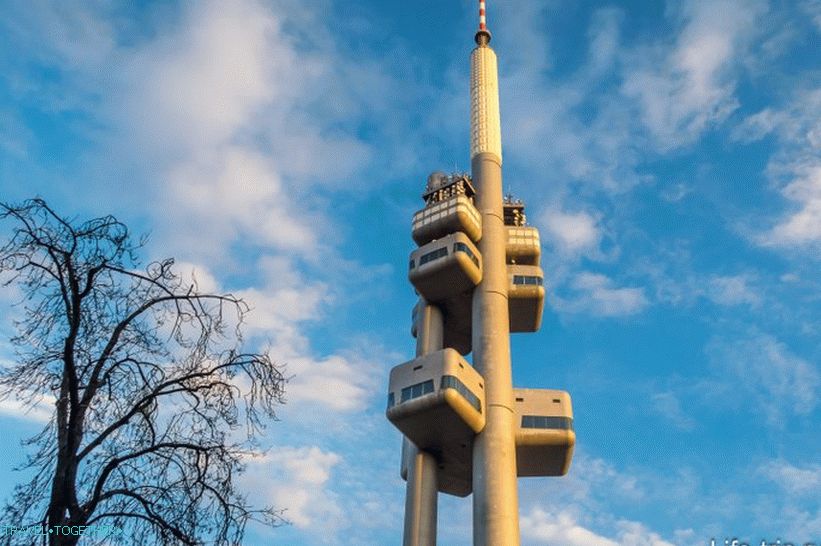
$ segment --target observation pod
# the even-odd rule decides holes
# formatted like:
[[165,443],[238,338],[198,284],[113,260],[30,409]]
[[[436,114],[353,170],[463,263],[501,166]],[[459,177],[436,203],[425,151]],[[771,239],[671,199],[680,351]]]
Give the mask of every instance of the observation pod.
[[473,437],[485,427],[484,383],[480,374],[453,349],[448,348],[431,353],[394,367],[390,372],[387,417],[417,448],[430,452],[436,457],[438,468],[438,491],[464,497],[472,491],[471,473]]
[[528,226],[507,226],[507,239],[506,254],[508,264],[533,265],[539,265],[541,252],[539,231],[536,227]]
[[514,411],[517,424],[516,439],[517,473],[519,477],[552,476],[561,476],[567,474],[572,460],[576,436],[573,427],[573,415],[570,395],[566,391],[539,389],[514,389],[515,404]]
[[481,254],[471,240],[463,232],[457,232],[428,243],[412,252],[410,256],[408,278],[420,295],[430,302],[437,303],[456,296],[473,288],[482,280]]
[[508,292],[510,332],[535,332],[540,328],[545,296],[545,290],[543,284],[543,272],[540,267],[528,265],[508,265],[507,269],[509,281]]
[[478,242],[481,237],[481,217],[473,202],[475,191],[469,178],[465,175],[446,175],[440,172],[434,172],[428,179],[428,184],[423,195],[427,206],[414,214],[412,224],[412,237],[419,246],[454,232],[463,232],[474,242]]

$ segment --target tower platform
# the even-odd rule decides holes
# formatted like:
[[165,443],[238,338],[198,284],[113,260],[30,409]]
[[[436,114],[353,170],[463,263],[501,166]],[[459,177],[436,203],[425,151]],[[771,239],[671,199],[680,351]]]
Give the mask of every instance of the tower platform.
[[473,437],[485,427],[484,382],[480,374],[453,349],[443,349],[415,359],[395,367],[390,371],[387,417],[415,446],[434,455],[437,459],[439,491],[463,497],[472,490],[470,469]]

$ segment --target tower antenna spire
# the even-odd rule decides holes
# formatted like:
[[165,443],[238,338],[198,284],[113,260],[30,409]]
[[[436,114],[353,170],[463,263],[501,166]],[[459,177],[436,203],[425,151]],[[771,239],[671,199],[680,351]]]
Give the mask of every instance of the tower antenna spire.
[[491,39],[491,34],[487,27],[486,20],[486,0],[479,0],[479,28],[475,36],[475,40],[478,45],[483,46],[487,45]]

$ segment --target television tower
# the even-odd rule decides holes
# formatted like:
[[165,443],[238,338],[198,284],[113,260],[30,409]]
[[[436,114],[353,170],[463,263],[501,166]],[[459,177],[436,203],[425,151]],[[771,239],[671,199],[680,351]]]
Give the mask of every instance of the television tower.
[[[484,0],[480,0],[476,45],[471,54],[471,174],[435,172],[429,176],[423,195],[425,206],[413,215],[412,236],[419,247],[410,254],[409,279],[420,297],[412,313],[412,333],[417,339],[416,358],[390,370],[387,417],[404,434],[401,475],[407,482],[403,546],[435,546],[437,527],[437,497],[439,492],[464,497],[473,494],[473,545],[478,546],[515,546],[520,544],[517,477],[566,475],[575,445],[571,400],[567,391],[513,388],[509,333],[535,331],[540,328],[545,294],[540,259],[541,251],[538,229],[527,224],[522,201],[502,193],[502,161],[497,62],[486,21]],[[464,357],[472,352],[472,366]]]

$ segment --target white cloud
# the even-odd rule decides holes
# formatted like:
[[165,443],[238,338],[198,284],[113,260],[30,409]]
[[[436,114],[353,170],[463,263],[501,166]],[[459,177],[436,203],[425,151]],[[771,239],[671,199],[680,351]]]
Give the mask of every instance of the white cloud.
[[333,410],[343,412],[362,411],[378,388],[378,381],[384,378],[376,374],[377,366],[360,355],[336,355],[320,358],[310,358],[304,357],[284,358],[288,372],[294,376],[289,382],[286,393],[289,403],[321,405]]
[[658,534],[650,530],[641,523],[632,521],[622,520],[618,522],[619,532],[619,537],[618,544],[621,546],[676,546],[665,540]]
[[776,225],[767,233],[760,237],[760,241],[765,245],[792,246],[821,243],[821,162],[813,161],[806,164],[802,164],[795,167],[795,178],[783,188],[782,193],[784,197],[795,204],[795,211],[788,214],[786,218]]
[[572,213],[549,208],[541,214],[540,220],[548,239],[552,241],[557,248],[566,253],[576,253],[597,248],[602,236],[601,230],[598,225],[597,219],[589,213],[583,212]]
[[672,481],[668,477],[653,476],[648,472],[633,473],[617,468],[607,461],[576,452],[570,474],[552,487],[548,495],[542,486],[525,481],[521,487],[522,516],[520,525],[524,544],[558,544],[570,546],[599,546],[603,545],[636,546],[672,546],[656,532],[647,527],[644,523],[618,516],[618,509],[614,509],[620,502],[630,506],[642,506],[652,502],[669,501],[671,489],[681,483],[693,484],[692,476],[682,474]]
[[319,448],[314,446],[309,448],[301,448],[297,449],[287,448],[278,449],[271,454],[267,462],[276,466],[280,466],[287,470],[287,473],[294,481],[310,485],[321,485],[328,481],[331,469],[340,461],[340,456],[331,452],[324,452]]
[[672,391],[661,392],[653,393],[650,398],[655,410],[668,419],[679,428],[683,430],[692,430],[697,422],[682,409],[680,398]]
[[175,271],[180,277],[184,283],[194,283],[200,292],[207,293],[216,293],[220,292],[220,288],[219,283],[211,271],[202,265],[183,261],[175,261],[174,266]]
[[681,18],[685,22],[674,49],[668,53],[660,49],[649,49],[631,54],[631,69],[627,72],[622,89],[624,95],[638,102],[643,123],[652,133],[659,148],[663,150],[689,144],[711,125],[725,120],[739,105],[734,95],[736,63],[757,31],[756,21],[765,11],[765,3],[734,0],[712,1],[692,0],[683,4]]
[[363,350],[358,348],[342,350],[326,355],[316,355],[310,340],[302,332],[303,324],[318,317],[311,312],[321,296],[308,287],[304,291],[287,288],[264,293],[255,290],[245,290],[238,293],[254,308],[248,317],[249,332],[261,339],[268,339],[270,353],[277,362],[284,365],[289,380],[286,389],[287,403],[305,407],[317,407],[345,413],[363,411],[379,389],[379,381],[384,379],[378,372],[379,366],[368,358]]
[[300,324],[322,318],[322,304],[327,303],[327,291],[321,283],[306,283],[302,286],[284,285],[275,282],[259,288],[249,288],[240,290],[235,293],[252,307],[245,323],[248,333],[267,339],[278,347],[287,349],[288,354],[299,354],[307,348],[306,340],[300,333]]
[[817,28],[818,31],[821,32],[821,0],[804,0],[800,5],[804,12],[810,17]]
[[[0,397],[0,414],[24,421],[41,424],[48,423],[55,411],[56,398],[52,395],[37,393],[29,390],[21,393],[6,391]],[[15,356],[13,347],[4,339],[0,339],[0,370],[11,369],[15,364]],[[12,297],[19,296],[19,290],[16,286],[4,287],[0,285],[0,304],[9,304]]]
[[744,119],[742,123],[735,127],[732,132],[732,138],[737,141],[746,143],[758,141],[770,134],[784,122],[784,114],[769,108],[765,109]]
[[[635,505],[646,503],[649,495],[648,485],[654,485],[648,482],[642,474],[636,474],[617,467],[612,463],[603,459],[587,455],[583,450],[583,445],[574,454],[571,468],[567,476],[556,482],[556,488],[547,493],[539,480],[522,480],[520,487],[521,514],[526,514],[536,508],[555,513],[567,512],[577,518],[582,515],[610,513],[619,502]],[[601,518],[603,523],[613,523],[612,518]],[[592,520],[583,520],[588,523]]]
[[648,306],[649,302],[644,293],[644,289],[639,287],[616,287],[611,279],[604,275],[587,272],[583,272],[574,276],[569,284],[571,291],[570,296],[556,296],[555,301],[557,308],[561,311],[576,313],[587,313],[598,316],[608,317],[632,315],[640,312]]
[[62,67],[72,70],[82,70],[95,67],[109,59],[114,49],[115,41],[115,33],[113,27],[105,17],[101,17],[101,12],[106,12],[107,6],[94,2],[71,6],[61,3],[35,0],[23,6],[5,6],[5,14],[17,24],[6,26],[23,44],[37,46],[33,53],[35,59],[58,58]]
[[0,413],[14,418],[37,423],[47,423],[51,418],[54,413],[54,406],[56,399],[52,396],[46,394],[43,399],[34,404],[25,403],[19,399],[11,396],[0,400]]
[[[590,188],[617,195],[654,178],[639,166],[648,153],[665,153],[694,143],[704,132],[726,120],[739,104],[735,94],[736,84],[760,32],[760,21],[767,8],[765,0],[690,0],[669,5],[666,15],[674,32],[625,44],[621,38],[626,18],[623,10],[611,8],[597,9],[590,18],[587,56],[571,74],[555,72],[550,40],[539,21],[551,18],[551,11],[560,11],[559,4],[528,3],[526,8],[518,5],[501,22],[501,32],[517,36],[516,48],[505,52],[501,74],[503,121],[508,154],[534,172],[545,173],[547,185],[535,190],[556,201],[569,184],[581,183]],[[612,81],[622,82],[619,93],[612,93]],[[534,104],[538,106],[538,115],[534,115]]]
[[[246,149],[232,147],[216,151],[201,163],[193,162],[174,165],[168,175],[168,183],[158,209],[163,216],[160,234],[166,240],[176,241],[181,250],[191,253],[196,249],[205,254],[223,253],[231,242],[241,239],[273,249],[285,250],[297,254],[306,254],[316,251],[316,228],[323,223],[321,219],[310,225],[308,216],[294,204],[286,192],[273,164],[264,156]],[[209,240],[211,244],[203,246],[202,240]]]
[[[290,279],[294,284],[283,282],[294,272],[285,272],[283,277],[269,275],[268,287],[243,289],[237,292],[253,308],[246,321],[247,330],[259,339],[268,340],[270,352],[278,362],[286,366],[286,374],[290,377],[286,390],[286,396],[290,404],[318,406],[341,412],[362,411],[376,392],[381,375],[377,373],[379,366],[367,357],[367,351],[360,348],[341,350],[325,355],[316,355],[310,339],[303,333],[304,325],[323,318],[322,308],[330,302],[327,290],[323,283],[302,281],[294,277]],[[281,259],[271,259],[264,268],[267,273],[287,269],[288,265]]]
[[666,201],[671,203],[675,203],[679,202],[693,191],[691,187],[684,183],[675,183],[665,188],[661,193],[661,197]]
[[[600,95],[602,83],[620,70],[623,47],[620,42],[621,26],[624,16],[620,10],[608,8],[597,10],[592,17],[588,32],[590,43],[585,61],[571,77],[557,78],[553,72],[549,37],[538,22],[549,16],[544,6],[534,2],[515,6],[502,22],[501,33],[517,35],[517,47],[506,51],[501,72],[503,123],[508,154],[534,171],[546,173],[548,183],[536,191],[562,193],[568,183],[582,182],[614,192],[620,192],[647,178],[636,172],[636,125],[623,101]],[[534,115],[534,105],[538,105],[538,115]]]
[[577,483],[573,484],[579,499],[591,498],[602,492],[601,488],[606,484],[608,492],[617,494],[621,499],[627,499],[631,502],[637,502],[643,500],[646,494],[639,477],[617,468],[610,463],[600,458],[580,456],[576,454],[574,459],[572,474]]
[[767,169],[767,173],[782,195],[791,205],[786,212],[768,231],[757,225],[751,227],[752,239],[764,246],[795,249],[806,248],[814,249],[821,240],[821,162],[818,158],[821,147],[821,120],[818,115],[821,105],[821,88],[800,88],[791,95],[786,105],[779,109],[771,107],[762,110],[745,118],[733,131],[733,137],[740,142],[754,142],[769,134],[776,135],[780,146],[771,159]]
[[794,465],[782,459],[775,459],[762,464],[759,468],[759,472],[791,496],[815,495],[821,488],[821,465],[813,464],[802,467]]
[[[117,121],[124,146],[135,146],[151,176],[161,179],[162,183],[153,182],[157,232],[167,248],[176,253],[196,253],[206,259],[224,258],[235,240],[300,254],[316,251],[317,234],[327,222],[320,214],[299,203],[293,180],[285,180],[288,165],[305,152],[304,146],[292,147],[300,153],[291,155],[287,149],[272,150],[274,138],[268,125],[283,127],[290,125],[280,117],[299,105],[304,88],[316,78],[324,58],[298,52],[282,28],[283,19],[254,0],[231,0],[227,2],[206,2],[183,10],[179,23],[126,57],[119,84],[128,90],[112,96],[108,114]],[[288,132],[289,139],[305,130],[317,132],[316,120],[306,119],[292,126],[307,128]],[[310,144],[315,152],[325,141],[316,137]]]
[[331,451],[326,451],[316,446],[306,446],[300,447],[284,446],[273,449],[269,453],[246,458],[247,469],[240,481],[244,489],[253,493],[254,497],[261,498],[264,504],[285,508],[285,517],[297,527],[303,529],[319,525],[330,535],[339,527],[344,524],[343,513],[338,496],[328,487],[333,470],[343,459],[340,455]]
[[617,61],[618,54],[622,44],[620,43],[621,25],[624,19],[623,11],[613,8],[604,8],[596,11],[591,18],[591,24],[588,30],[588,37],[590,41],[588,52],[588,70],[593,74],[607,73]]
[[[42,82],[21,78],[20,86],[33,85],[29,94],[49,103],[48,109],[66,108],[87,114],[96,121],[85,136],[99,145],[95,170],[100,179],[87,180],[88,191],[96,193],[99,201],[115,203],[117,216],[150,214],[154,232],[150,243],[184,259],[228,263],[234,245],[256,245],[306,255],[314,251],[323,235],[333,234],[327,203],[317,202],[316,184],[342,189],[365,178],[356,176],[371,157],[371,148],[357,135],[358,124],[370,108],[392,104],[383,89],[397,82],[378,60],[365,63],[350,59],[327,38],[317,6],[289,5],[274,9],[272,5],[255,0],[208,1],[147,9],[141,33],[125,26],[120,14],[101,5],[66,9],[55,3],[35,2],[31,14],[23,9],[13,14],[16,37],[58,74],[60,86],[38,89]],[[314,30],[303,37],[299,32],[310,24]],[[365,92],[351,82],[369,83]],[[129,184],[109,182],[126,178]]]
[[[328,355],[316,355],[311,341],[303,332],[305,325],[323,318],[323,307],[329,300],[326,287],[322,283],[304,281],[290,260],[281,256],[263,258],[257,266],[265,276],[263,286],[234,290],[234,294],[245,301],[251,308],[244,321],[243,332],[255,341],[264,345],[277,363],[285,366],[285,374],[290,378],[286,388],[286,397],[289,403],[304,407],[313,406],[345,413],[364,410],[379,387],[378,382],[384,379],[378,371],[381,367],[366,357],[367,352],[361,348],[343,349]],[[207,267],[189,263],[180,263],[178,269],[184,278],[196,278],[200,284],[200,289],[216,292],[224,291]]]
[[17,114],[11,111],[0,108],[0,151],[8,153],[11,158],[18,158],[23,159],[28,156],[30,147],[34,139],[32,131],[22,122]]
[[821,392],[821,374],[816,366],[792,353],[785,344],[766,334],[754,334],[746,338],[730,341],[713,339],[707,347],[707,352],[719,379],[717,384],[705,384],[706,392],[711,392],[716,396],[729,392],[742,394],[733,398],[744,400],[744,406],[764,414],[772,425],[782,425],[782,418],[789,415],[807,415],[817,406]]
[[770,134],[776,134],[783,144],[796,150],[821,148],[821,121],[816,114],[821,106],[821,88],[807,88],[799,87],[788,99],[786,104],[782,108],[768,107],[743,119],[733,130],[732,135],[735,140],[742,142],[754,142]]
[[576,517],[568,510],[546,511],[542,508],[536,507],[528,514],[522,516],[520,525],[522,534],[530,543],[539,544],[560,544],[564,546],[675,546],[670,542],[664,540],[659,534],[652,531],[641,523],[627,520],[618,520],[616,524],[616,531],[613,539],[608,538],[589,529],[580,524]]
[[280,20],[256,1],[229,0],[222,2],[202,2],[185,8],[178,24],[141,48],[126,63],[123,78],[130,91],[118,105],[125,124],[133,129],[141,147],[156,153],[171,151],[191,154],[228,143],[238,130],[246,128],[263,106],[297,92],[302,79],[295,77],[295,54],[289,40],[282,35]]
[[707,297],[719,305],[730,306],[745,304],[755,306],[761,303],[761,298],[757,291],[748,286],[750,281],[748,277],[744,275],[736,275],[734,276],[712,276],[708,282],[706,292]]
[[821,466],[815,463],[803,464],[794,464],[780,457],[765,461],[754,469],[754,474],[765,479],[763,486],[775,493],[762,496],[752,508],[752,513],[759,519],[779,522],[779,531],[790,537],[815,537],[821,529],[821,506],[817,493],[821,484]]
[[566,512],[554,513],[549,513],[539,508],[534,508],[530,513],[521,517],[520,527],[522,535],[531,541],[544,544],[560,544],[568,546],[618,546],[619,543],[606,538],[580,525],[572,515]]
[[[587,204],[603,196],[595,208],[606,211],[611,200],[621,199],[631,188],[654,179],[640,165],[642,160],[655,153],[663,155],[696,142],[705,132],[726,121],[737,106],[736,85],[762,29],[759,24],[767,6],[763,0],[692,1],[671,4],[665,13],[674,32],[625,44],[622,40],[626,18],[622,10],[609,8],[594,11],[589,22],[587,55],[571,74],[554,72],[551,43],[538,23],[559,7],[534,3],[503,21],[502,32],[517,34],[517,49],[504,57],[501,86],[508,91],[501,97],[509,157],[531,171],[545,173],[545,183],[532,189],[543,204],[537,221],[544,240],[557,251],[545,254],[555,288],[554,297],[549,299],[558,311],[608,316],[636,314],[650,305],[644,287],[618,285],[615,280],[578,270],[580,257],[609,262],[625,248],[619,239],[608,240],[618,230],[609,226],[625,219],[617,213],[605,226],[602,217],[587,205],[570,202],[568,196],[583,195]],[[661,197],[672,202],[680,201],[693,190],[680,182],[664,188]],[[716,280],[714,298],[728,305],[734,296],[738,303],[753,304],[754,295],[747,293],[723,294]],[[612,94],[612,82],[622,81],[620,93]],[[531,206],[540,202],[528,196]],[[538,115],[534,115],[533,105],[538,104]]]

